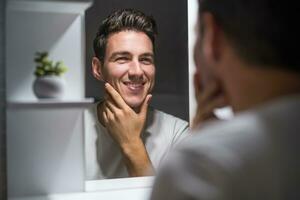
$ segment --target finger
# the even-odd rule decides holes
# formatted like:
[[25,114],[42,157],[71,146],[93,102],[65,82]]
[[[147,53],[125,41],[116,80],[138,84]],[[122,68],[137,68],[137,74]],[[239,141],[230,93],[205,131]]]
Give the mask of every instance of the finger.
[[145,99],[141,107],[140,113],[139,114],[143,116],[146,116],[149,104],[152,97],[152,95],[150,94],[148,94]]
[[194,128],[199,125],[208,120],[215,119],[216,119],[216,117],[213,111],[215,109],[208,109],[204,111],[202,110],[198,110],[196,114],[193,119],[192,124],[192,128]]
[[223,96],[219,96],[216,100],[215,104],[216,108],[222,108],[229,105],[229,102],[227,98],[224,97],[226,96],[221,95]]
[[206,105],[208,106],[203,107],[202,112],[205,117],[206,118],[213,115],[213,113],[214,109],[226,106],[227,104],[227,102],[225,98],[223,97],[225,96],[219,96],[219,97],[214,99],[209,102],[210,103]]
[[112,103],[110,99],[107,99],[105,102],[105,104],[112,113],[117,113],[119,109],[120,108],[117,108],[115,104],[113,102]]
[[194,117],[191,128],[194,129],[205,122],[209,120],[216,119],[217,119],[217,118],[214,113],[204,114],[202,113],[201,115],[197,116]]
[[104,112],[106,111],[102,112],[102,114],[104,121],[105,125],[108,124],[108,118],[106,112]]
[[214,110],[217,108],[223,107],[228,105],[228,103],[227,99],[223,96],[218,96],[213,99],[204,106],[200,108],[198,103],[197,110],[192,123],[192,128],[196,127],[197,126],[203,122],[210,119],[215,119],[217,118],[214,113]]
[[193,81],[194,87],[195,97],[197,101],[198,101],[201,89],[201,83],[200,79],[199,72],[195,72],[194,75]]
[[119,108],[127,108],[128,106],[125,102],[121,96],[109,83],[105,83],[105,88],[107,92]]
[[203,115],[202,110],[199,109],[199,106],[197,106],[197,111],[194,116],[192,124],[192,127],[196,127],[195,126],[201,122],[199,121],[201,121],[205,120],[203,119]]
[[106,90],[105,93],[105,102],[109,102],[116,108],[120,109],[116,102]]
[[113,114],[107,106],[105,106],[104,109],[104,111],[107,117],[107,121],[109,124],[109,121],[114,120],[114,115]]
[[200,95],[199,93],[198,102],[201,104],[205,104],[205,103],[210,101],[212,99],[220,92],[220,88],[219,87],[215,81],[211,81],[209,82],[208,82],[202,91]]

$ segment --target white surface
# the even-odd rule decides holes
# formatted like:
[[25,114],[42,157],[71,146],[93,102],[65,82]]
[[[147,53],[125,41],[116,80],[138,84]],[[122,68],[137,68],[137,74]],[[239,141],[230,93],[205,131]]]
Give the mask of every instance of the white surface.
[[85,98],[87,99],[75,100],[65,101],[65,100],[45,99],[30,101],[13,101],[7,102],[7,107],[10,108],[53,108],[57,107],[68,108],[86,108],[92,105],[94,101],[94,99],[92,98]]
[[84,171],[84,159],[83,128],[83,109],[77,109],[57,108],[41,109],[38,108],[34,109],[7,109],[7,165],[8,197],[35,195],[42,195],[51,193],[74,192],[79,192],[84,191],[84,182],[85,176]]
[[58,1],[45,0],[41,1],[35,0],[8,0],[7,7],[10,10],[22,11],[35,12],[45,12],[62,13],[66,13],[83,14],[86,9],[91,6],[92,2],[93,1],[74,1],[70,0]]
[[62,194],[55,194],[43,196],[30,197],[14,198],[9,198],[9,200],[148,200],[150,197],[151,192],[151,188],[135,188],[137,189],[120,190],[116,190],[97,192],[76,193]]
[[96,180],[86,181],[85,184],[85,191],[89,192],[96,191],[115,190],[125,190],[143,188],[151,188],[153,184],[154,179],[155,178],[150,176],[148,177],[140,177],[128,178],[112,179],[100,180]]
[[196,0],[189,0],[188,3],[188,38],[189,58],[189,114],[190,124],[192,123],[193,117],[194,117],[197,106],[195,99],[194,86],[193,81],[193,77],[195,70],[195,65],[193,57],[194,45],[196,40],[195,27],[197,19],[197,17],[198,5]]
[[129,178],[115,179],[105,180],[87,181],[86,186],[87,192],[77,193],[52,194],[40,196],[35,196],[21,197],[9,198],[9,200],[88,200],[86,199],[93,200],[97,200],[101,199],[106,200],[118,200],[122,199],[139,200],[148,200],[150,196],[151,192],[152,184],[153,186],[154,177],[137,177],[133,178]]

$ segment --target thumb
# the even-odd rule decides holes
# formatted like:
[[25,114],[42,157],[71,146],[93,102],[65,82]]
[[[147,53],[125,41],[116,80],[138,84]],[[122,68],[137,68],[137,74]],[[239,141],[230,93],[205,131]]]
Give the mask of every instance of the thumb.
[[146,116],[148,108],[149,103],[152,97],[152,95],[150,94],[148,94],[145,99],[142,106],[140,111],[140,115],[145,116]]

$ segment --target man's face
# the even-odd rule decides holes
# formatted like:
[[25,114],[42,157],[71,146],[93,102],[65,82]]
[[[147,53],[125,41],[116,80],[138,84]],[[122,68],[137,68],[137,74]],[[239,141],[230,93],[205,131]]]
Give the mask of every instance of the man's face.
[[138,108],[143,102],[148,93],[151,91],[154,85],[155,71],[153,47],[151,40],[145,33],[133,31],[121,31],[121,32],[111,34],[107,41],[106,51],[104,60],[104,64],[102,68],[102,73],[104,81],[110,83],[119,93],[128,105],[133,108]]

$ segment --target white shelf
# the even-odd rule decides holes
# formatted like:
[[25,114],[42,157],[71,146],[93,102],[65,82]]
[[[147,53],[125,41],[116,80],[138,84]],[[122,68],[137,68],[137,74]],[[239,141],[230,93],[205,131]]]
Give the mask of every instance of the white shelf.
[[84,14],[85,10],[91,6],[92,4],[92,0],[73,1],[71,0],[70,1],[66,0],[45,0],[41,1],[37,0],[8,0],[7,6],[8,10],[26,11],[33,12],[46,12],[61,13],[80,14]]
[[45,99],[28,101],[13,101],[7,102],[7,108],[13,109],[20,108],[87,108],[93,104],[94,103],[94,99],[92,98],[85,98],[87,99],[77,100],[65,100]]
[[139,200],[147,200],[150,198],[151,194],[151,188],[134,188],[136,189],[116,190],[111,190],[95,192],[70,193],[60,194],[51,194],[43,196],[37,196],[15,197],[9,197],[8,200],[88,200],[102,200],[100,199],[107,200],[118,200],[122,199]]
[[85,181],[85,191],[88,192],[92,192],[110,190],[125,190],[141,188],[152,188],[152,186],[154,182],[154,176],[146,176],[144,177],[140,177],[120,178],[113,179],[95,180],[89,180]]

